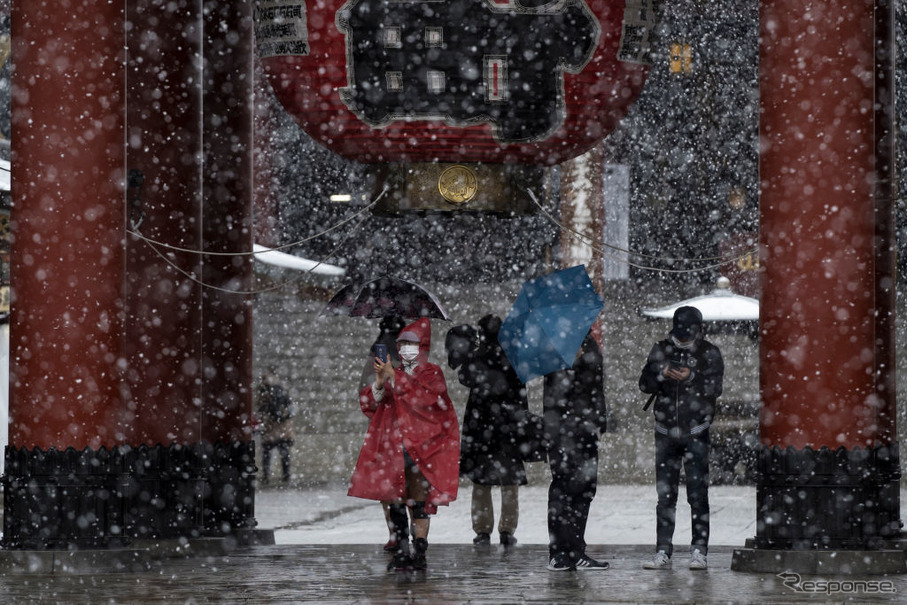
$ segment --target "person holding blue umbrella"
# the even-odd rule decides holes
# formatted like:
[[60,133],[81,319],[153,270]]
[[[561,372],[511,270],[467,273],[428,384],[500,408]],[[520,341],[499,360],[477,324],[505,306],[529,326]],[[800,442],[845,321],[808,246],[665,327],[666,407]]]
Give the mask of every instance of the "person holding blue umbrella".
[[548,506],[549,555],[548,571],[599,571],[608,569],[610,564],[590,558],[586,553],[585,531],[590,507],[597,490],[599,435],[607,429],[607,413],[605,403],[603,357],[600,349],[592,334],[588,332],[571,367],[545,375],[543,397],[544,407],[545,437],[548,444],[548,456],[552,479],[549,487]]
[[498,334],[499,343],[523,384],[536,377],[544,376],[544,436],[552,476],[548,500],[549,560],[547,568],[552,571],[592,571],[609,569],[609,564],[595,560],[586,554],[585,532],[590,506],[597,489],[599,435],[606,430],[603,358],[599,347],[590,331],[604,305],[583,265],[578,265],[531,279],[524,283]]

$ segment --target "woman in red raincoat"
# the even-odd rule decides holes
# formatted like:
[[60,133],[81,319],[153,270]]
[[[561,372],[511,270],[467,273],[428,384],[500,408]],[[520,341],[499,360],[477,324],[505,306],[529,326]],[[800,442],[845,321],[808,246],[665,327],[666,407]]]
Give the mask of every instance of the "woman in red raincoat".
[[370,419],[368,431],[350,482],[349,496],[388,502],[406,502],[413,518],[413,553],[409,550],[405,535],[401,536],[399,549],[390,566],[399,569],[426,569],[425,554],[429,529],[429,515],[436,513],[438,505],[446,505],[456,499],[459,479],[459,429],[457,415],[447,391],[446,381],[440,367],[428,361],[431,338],[431,326],[428,318],[422,318],[402,329],[397,338],[397,345],[402,364],[398,369],[375,358],[375,382],[360,391],[360,403],[362,410]]

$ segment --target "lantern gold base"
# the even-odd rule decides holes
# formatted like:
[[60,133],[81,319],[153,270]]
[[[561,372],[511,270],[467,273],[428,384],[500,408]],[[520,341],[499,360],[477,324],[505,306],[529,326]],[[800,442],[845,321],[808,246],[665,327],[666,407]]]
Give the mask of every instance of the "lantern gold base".
[[388,186],[388,189],[372,212],[383,216],[401,216],[412,213],[460,213],[465,212],[492,213],[507,217],[523,216],[534,213],[538,208],[532,196],[541,204],[546,198],[547,167],[520,165],[459,163],[376,164],[373,171],[376,185],[375,198]]

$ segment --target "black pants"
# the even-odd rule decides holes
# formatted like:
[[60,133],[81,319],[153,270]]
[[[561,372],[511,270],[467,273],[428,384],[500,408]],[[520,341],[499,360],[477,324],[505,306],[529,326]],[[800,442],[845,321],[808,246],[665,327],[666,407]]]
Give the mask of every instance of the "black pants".
[[564,437],[557,443],[550,445],[548,455],[552,478],[548,495],[548,513],[549,551],[551,557],[561,554],[575,560],[585,553],[586,544],[584,536],[590,507],[597,490],[598,460],[598,435],[575,435]]
[[262,475],[264,483],[269,481],[271,457],[271,450],[276,448],[281,456],[281,460],[284,482],[289,482],[291,477],[290,472],[290,448],[293,442],[292,440],[265,441],[262,446]]
[[658,498],[656,510],[657,524],[657,550],[664,550],[668,556],[672,556],[676,513],[681,466],[683,466],[686,478],[687,499],[691,509],[692,523],[692,538],[691,545],[700,549],[703,554],[707,554],[709,535],[709,515],[710,511],[708,494],[709,476],[709,432],[708,430],[693,436],[672,436],[655,433],[656,471],[656,486]]

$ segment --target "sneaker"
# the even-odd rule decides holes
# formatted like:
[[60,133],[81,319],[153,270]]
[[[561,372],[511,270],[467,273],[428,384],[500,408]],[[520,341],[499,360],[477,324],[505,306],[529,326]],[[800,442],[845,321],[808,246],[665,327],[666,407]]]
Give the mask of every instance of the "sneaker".
[[503,546],[508,547],[513,546],[517,544],[517,540],[513,534],[508,532],[501,532],[500,535],[500,542]]
[[694,548],[691,553],[690,558],[689,568],[692,570],[704,570],[708,568],[707,562],[707,558],[698,548]]
[[575,566],[578,571],[600,571],[609,569],[610,564],[607,562],[598,561],[584,554],[576,561]]
[[667,569],[671,568],[671,560],[664,550],[659,550],[651,560],[644,562],[643,567],[645,569]]
[[477,546],[483,546],[490,545],[490,534],[486,533],[477,533],[476,537],[473,540],[473,544]]
[[550,558],[547,568],[550,571],[575,571],[577,568],[573,561],[565,554],[558,554]]

